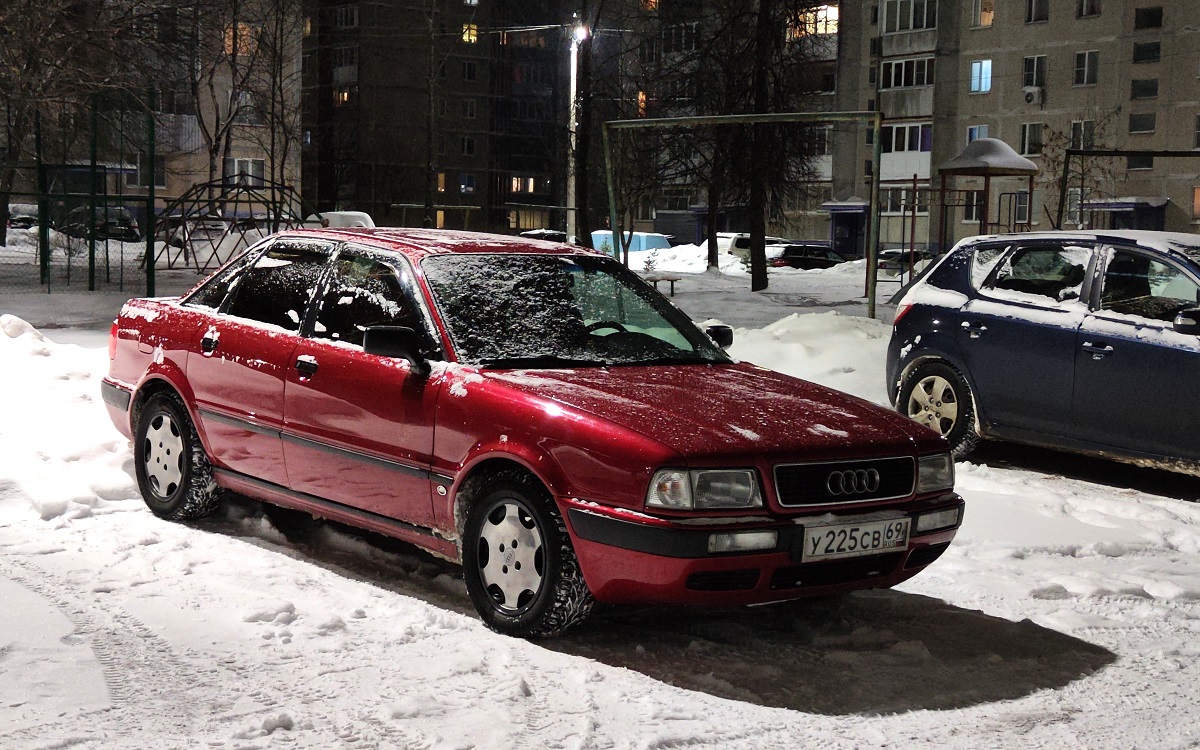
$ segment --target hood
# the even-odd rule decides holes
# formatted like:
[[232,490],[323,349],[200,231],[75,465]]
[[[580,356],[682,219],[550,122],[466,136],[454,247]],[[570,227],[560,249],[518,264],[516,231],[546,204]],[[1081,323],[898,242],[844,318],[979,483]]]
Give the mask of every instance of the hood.
[[914,454],[919,442],[928,450],[936,450],[938,437],[915,423],[887,409],[850,395],[742,362],[728,365],[708,365],[592,368],[572,370],[487,371],[481,374],[487,379],[533,396],[553,401],[640,433],[701,464],[709,457],[727,462],[732,455],[781,460],[815,460]]

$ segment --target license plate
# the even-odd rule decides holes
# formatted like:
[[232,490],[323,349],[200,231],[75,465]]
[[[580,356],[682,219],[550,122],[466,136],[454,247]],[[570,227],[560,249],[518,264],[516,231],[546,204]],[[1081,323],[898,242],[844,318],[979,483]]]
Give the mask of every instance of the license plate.
[[802,562],[861,556],[907,548],[909,534],[910,518],[904,518],[882,521],[868,521],[856,523],[810,527],[805,527]]

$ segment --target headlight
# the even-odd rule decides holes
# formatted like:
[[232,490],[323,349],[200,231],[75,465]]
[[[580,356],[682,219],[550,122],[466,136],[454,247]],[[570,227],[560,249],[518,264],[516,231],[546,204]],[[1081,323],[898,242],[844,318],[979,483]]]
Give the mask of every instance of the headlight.
[[734,509],[762,507],[762,499],[756,473],[751,470],[702,470],[662,469],[654,475],[647,493],[646,506],[681,510],[722,509]]
[[941,454],[937,455],[920,457],[918,463],[917,494],[952,489],[954,484],[954,467],[953,460],[950,454]]

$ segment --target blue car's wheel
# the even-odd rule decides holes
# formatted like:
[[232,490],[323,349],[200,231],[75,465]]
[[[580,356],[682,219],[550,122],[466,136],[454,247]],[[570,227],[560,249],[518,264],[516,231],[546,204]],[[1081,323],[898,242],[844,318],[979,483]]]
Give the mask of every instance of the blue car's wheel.
[[938,432],[950,442],[954,457],[965,456],[974,448],[979,438],[977,431],[973,401],[969,387],[961,374],[955,368],[943,363],[927,363],[914,368],[905,379],[901,386],[897,406],[900,411],[914,420]]

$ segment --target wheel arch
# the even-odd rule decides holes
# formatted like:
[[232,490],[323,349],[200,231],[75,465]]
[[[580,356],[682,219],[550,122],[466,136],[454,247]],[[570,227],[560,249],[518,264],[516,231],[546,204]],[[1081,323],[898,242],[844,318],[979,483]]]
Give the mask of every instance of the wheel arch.
[[129,413],[131,434],[136,434],[141,412],[151,398],[165,392],[173,393],[181,400],[206,452],[210,449],[204,426],[195,408],[193,395],[178,371],[173,368],[150,371],[137,387],[132,395]]
[[459,545],[459,555],[461,560],[461,547],[464,536],[467,516],[472,505],[478,498],[481,490],[490,479],[507,473],[526,475],[541,484],[552,497],[553,492],[551,483],[522,458],[513,454],[491,454],[480,457],[464,469],[452,493],[451,509],[454,526]]

